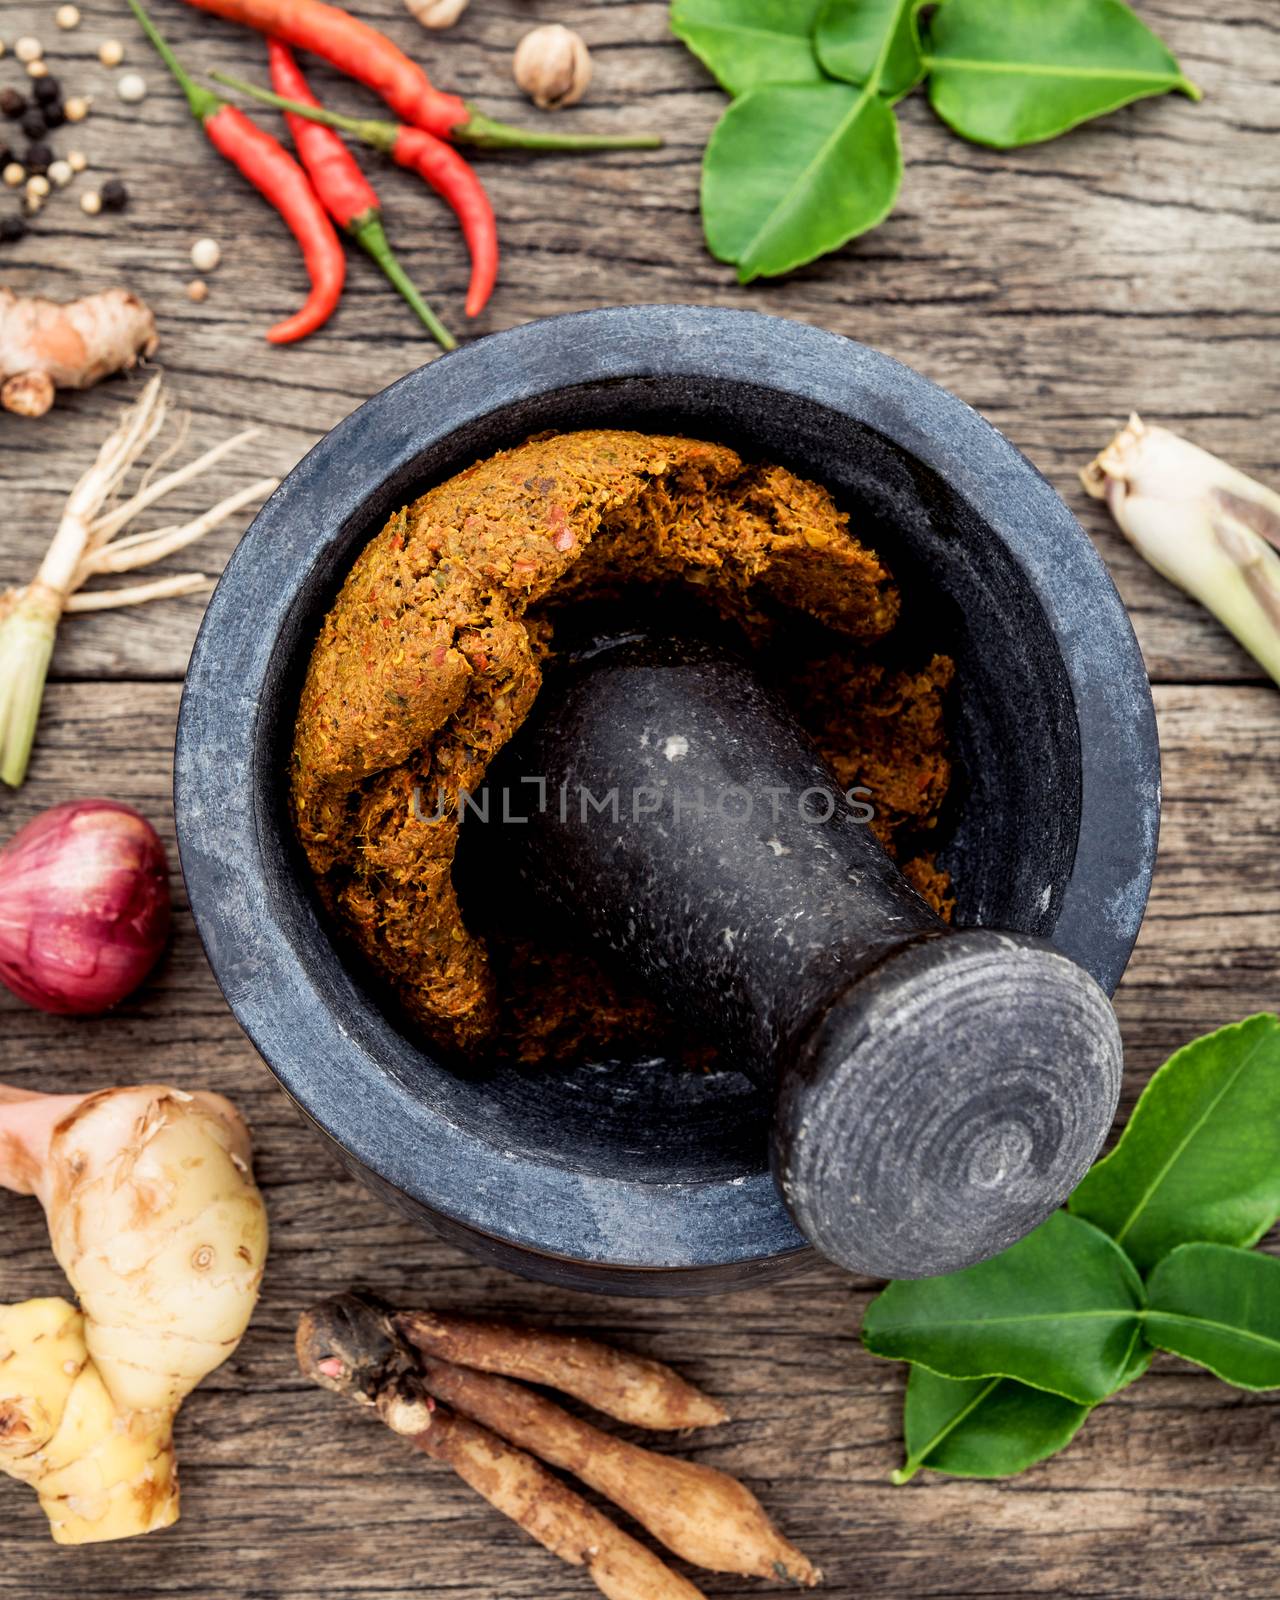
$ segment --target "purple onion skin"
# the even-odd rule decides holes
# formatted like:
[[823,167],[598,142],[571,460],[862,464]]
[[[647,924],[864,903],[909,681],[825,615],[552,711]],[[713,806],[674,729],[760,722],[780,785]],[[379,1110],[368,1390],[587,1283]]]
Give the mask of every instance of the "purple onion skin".
[[149,823],[132,808],[106,798],[70,801],[47,809],[20,830],[0,852],[0,981],[25,1002],[47,1012],[67,1015],[103,1013],[123,1000],[145,979],[161,954],[169,931],[171,908],[167,858],[161,840]]

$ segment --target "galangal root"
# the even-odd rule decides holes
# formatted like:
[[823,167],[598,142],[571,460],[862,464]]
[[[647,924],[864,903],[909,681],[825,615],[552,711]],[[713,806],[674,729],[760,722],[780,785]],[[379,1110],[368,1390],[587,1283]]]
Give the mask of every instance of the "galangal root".
[[[434,1458],[446,1462],[488,1501],[563,1560],[585,1567],[609,1600],[691,1600],[701,1593],[547,1470],[535,1456],[571,1472],[618,1504],[679,1556],[709,1570],[777,1578],[811,1588],[822,1574],[774,1528],[754,1496],[736,1480],[711,1468],[651,1452],[608,1435],[530,1390],[490,1373],[516,1370],[568,1391],[615,1415],[641,1411],[666,1428],[693,1426],[690,1415],[725,1421],[724,1410],[665,1367],[588,1340],[428,1313],[394,1312],[371,1295],[352,1293],[321,1303],[303,1316],[298,1329],[299,1368],[313,1382],[376,1410],[386,1425]],[[424,1352],[424,1341],[479,1353],[490,1370],[484,1373]]]
[[176,1520],[179,1505],[171,1439],[173,1419],[185,1396],[236,1349],[256,1302],[267,1250],[266,1210],[250,1173],[250,1135],[234,1107],[220,1096],[149,1085],[83,1095],[36,1095],[0,1086],[0,1187],[36,1196],[45,1208],[53,1251],[80,1300],[80,1312],[61,1301],[35,1301],[0,1309],[0,1469],[35,1485],[58,1543],[85,1543],[145,1533]]
[[178,1491],[172,1443],[172,1413],[149,1411],[123,1412],[114,1404],[85,1344],[83,1315],[65,1300],[51,1297],[0,1308],[0,1470],[35,1487],[57,1543],[78,1544],[123,1538],[169,1526],[178,1518]]
[[158,344],[154,315],[145,303],[123,288],[112,289],[66,303],[35,297],[23,297],[0,287],[0,406],[26,418],[43,416],[53,404],[56,388],[85,389],[117,371],[126,370],[153,354]]

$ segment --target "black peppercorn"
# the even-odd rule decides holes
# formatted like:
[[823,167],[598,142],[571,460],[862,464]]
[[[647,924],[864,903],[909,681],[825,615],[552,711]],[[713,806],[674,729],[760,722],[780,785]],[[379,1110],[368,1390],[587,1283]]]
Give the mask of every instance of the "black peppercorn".
[[47,124],[42,111],[38,108],[32,107],[23,112],[20,118],[20,125],[24,134],[31,140],[40,140],[47,131]]
[[0,170],[16,161],[16,155],[8,145],[0,140]]
[[0,90],[0,113],[12,120],[21,117],[28,107],[28,103],[24,96],[10,86]]
[[33,97],[38,104],[45,105],[61,101],[62,96],[59,82],[54,76],[50,75],[35,80],[33,90]]
[[43,106],[42,111],[47,127],[51,130],[61,126],[67,121],[63,105],[59,102]]
[[29,174],[45,174],[55,158],[52,149],[45,143],[32,143],[25,151],[20,159]]
[[122,211],[128,203],[128,193],[123,182],[117,179],[109,179],[101,186],[100,195],[103,210],[111,211]]
[[8,214],[0,218],[0,243],[12,243],[22,238],[27,230],[26,224],[21,216],[14,214]]

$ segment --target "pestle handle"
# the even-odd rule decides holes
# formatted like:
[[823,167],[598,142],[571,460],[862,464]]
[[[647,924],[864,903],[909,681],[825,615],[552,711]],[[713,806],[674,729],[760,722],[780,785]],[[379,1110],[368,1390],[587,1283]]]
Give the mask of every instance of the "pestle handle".
[[779,1187],[800,1229],[825,1254],[855,1270],[894,1278],[947,1272],[997,1252],[1037,1225],[1073,1188],[1101,1147],[1118,1099],[1122,1052],[1112,1006],[1091,976],[1041,941],[1017,934],[947,928],[905,880],[788,713],[738,657],[701,640],[633,636],[604,642],[560,664],[498,770],[505,783],[541,781],[545,798],[524,827],[503,829],[503,844],[519,877],[672,1011],[721,1046],[723,1060],[750,1074],[775,1102],[771,1155]]

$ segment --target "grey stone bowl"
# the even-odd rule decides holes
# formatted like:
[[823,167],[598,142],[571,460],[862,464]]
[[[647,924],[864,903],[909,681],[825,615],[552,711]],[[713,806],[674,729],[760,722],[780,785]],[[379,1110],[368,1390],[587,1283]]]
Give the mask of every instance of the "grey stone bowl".
[[768,1107],[738,1074],[673,1072],[665,1062],[593,1062],[531,1073],[498,1064],[462,1073],[435,1059],[384,999],[318,908],[288,823],[284,770],[300,681],[318,624],[356,553],[395,507],[476,459],[541,429],[620,425],[708,436],[823,481],[855,515],[857,529],[887,558],[907,597],[903,628],[957,659],[951,735],[958,777],[939,843],[959,890],[959,920],[1046,936],[1114,991],[1139,929],[1155,859],[1160,763],[1151,697],[1134,633],[1101,561],[1066,506],[1028,461],[967,405],[883,354],[811,327],[748,312],[642,305],[551,319],[492,336],[407,375],[341,422],[290,474],[242,539],[212,598],[192,656],[179,719],[174,786],[180,854],[194,914],[214,973],[236,1017],[292,1099],[350,1169],[379,1194],[470,1251],[513,1270],[572,1287],[636,1294],[681,1294],[737,1287],[786,1274],[808,1255],[767,1170]]

